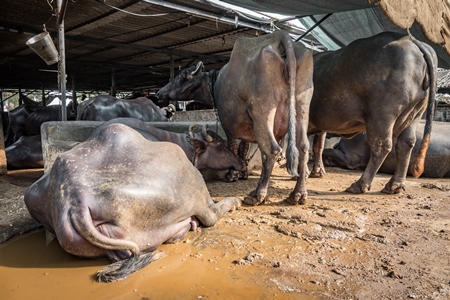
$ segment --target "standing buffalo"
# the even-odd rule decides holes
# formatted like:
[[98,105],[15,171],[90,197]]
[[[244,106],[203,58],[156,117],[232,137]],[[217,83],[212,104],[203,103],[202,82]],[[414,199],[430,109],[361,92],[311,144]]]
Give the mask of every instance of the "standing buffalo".
[[155,105],[152,100],[144,97],[140,97],[135,99],[121,99],[106,95],[101,95],[96,97],[86,100],[78,105],[77,112],[77,120],[107,121],[115,118],[124,117],[129,117],[138,119],[145,122],[149,122],[170,121],[172,115],[176,108],[172,104],[168,109],[164,108],[162,109]]
[[198,225],[213,226],[223,214],[239,206],[241,202],[236,198],[225,198],[216,204],[211,198],[200,172],[193,166],[179,146],[165,142],[155,142],[148,140],[135,130],[122,124],[110,124],[72,149],[59,155],[51,169],[27,189],[24,199],[31,216],[55,234],[62,248],[73,255],[88,257],[99,257],[106,256],[111,260],[117,262],[108,266],[97,274],[97,281],[119,281],[162,256],[157,252],[152,252],[163,243],[174,243],[180,241],[189,230],[195,230]]
[[[350,139],[342,138],[333,149],[324,149],[322,156],[325,166],[336,166],[349,169],[363,169],[367,166],[370,156],[370,148],[367,139],[367,134],[361,133]],[[431,137],[429,147],[425,159],[424,170],[421,177],[429,177],[433,178],[450,177],[450,139],[449,135],[450,129],[450,122],[434,122],[433,129],[433,134]],[[412,150],[411,159],[408,170],[408,176],[414,173],[413,166],[420,148],[418,143],[421,143],[424,126],[422,122],[417,130],[417,142]],[[386,158],[379,171],[384,173],[393,174],[396,166],[396,159],[395,149],[393,149]]]
[[[248,150],[248,142],[257,142],[262,155],[262,171],[258,186],[243,202],[254,206],[263,203],[268,197],[268,185],[276,157],[281,151],[279,143],[288,132],[287,167],[290,174],[299,175],[295,190],[290,194],[291,202],[304,203],[307,197],[305,182],[306,164],[308,156],[309,143],[307,137],[308,111],[313,90],[312,73],[313,67],[312,52],[298,43],[293,43],[289,35],[283,31],[277,31],[273,33],[254,38],[241,38],[236,41],[229,62],[219,72],[215,71],[204,72],[202,63],[184,70],[156,94],[162,100],[175,100],[186,101],[192,99],[215,107],[227,137],[229,147],[244,160]],[[236,139],[244,141],[237,150]],[[235,171],[230,174],[230,180],[236,180]]]
[[417,177],[423,170],[423,161],[430,139],[431,128],[435,105],[437,62],[437,56],[433,49],[426,44],[416,40],[412,37],[390,32],[385,32],[369,38],[357,40],[337,51],[320,53],[314,56],[314,92],[310,110],[308,134],[317,134],[313,146],[315,160],[311,176],[320,177],[325,174],[322,159],[325,137],[327,132],[349,137],[361,132],[366,132],[370,150],[370,159],[361,178],[345,190],[352,193],[362,193],[370,189],[374,177],[391,149],[395,147],[397,159],[394,175],[382,190],[386,193],[397,193],[404,188],[408,165],[416,137],[416,129],[422,114],[426,111],[426,125],[416,165],[412,174]]
[[112,124],[123,124],[128,126],[139,132],[143,136],[149,140],[171,142],[180,146],[186,155],[191,161],[196,168],[201,169],[208,168],[220,170],[226,169],[243,170],[243,163],[241,159],[227,148],[223,139],[213,131],[209,131],[207,125],[203,125],[200,133],[195,133],[192,125],[188,133],[177,133],[157,128],[142,121],[132,118],[117,118],[104,123],[93,132],[92,136],[96,137],[96,132],[100,131]]

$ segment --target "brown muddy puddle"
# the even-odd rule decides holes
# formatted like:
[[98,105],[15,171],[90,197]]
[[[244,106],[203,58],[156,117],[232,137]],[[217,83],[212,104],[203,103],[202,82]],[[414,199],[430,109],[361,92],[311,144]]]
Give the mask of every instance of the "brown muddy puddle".
[[203,235],[202,229],[196,232],[190,232],[185,241],[174,245],[162,245],[159,249],[168,252],[166,256],[122,281],[113,283],[97,283],[90,277],[109,262],[105,259],[92,260],[73,256],[65,252],[55,239],[46,246],[44,229],[14,238],[10,241],[0,245],[0,299],[67,299],[205,299],[315,299],[309,295],[281,293],[275,284],[268,286],[258,280],[259,273],[253,265],[239,266],[233,263],[233,257],[228,257],[226,248],[215,243],[215,247],[204,248],[193,241]]

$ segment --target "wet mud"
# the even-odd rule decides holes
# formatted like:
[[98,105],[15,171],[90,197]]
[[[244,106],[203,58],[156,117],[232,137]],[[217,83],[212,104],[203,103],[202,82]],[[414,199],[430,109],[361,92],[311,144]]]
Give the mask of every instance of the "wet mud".
[[[304,206],[289,206],[283,202],[295,184],[283,168],[278,167],[274,171],[270,187],[270,201],[258,207],[243,206],[239,210],[228,213],[213,227],[190,232],[183,242],[159,247],[168,254],[123,281],[105,284],[93,281],[92,276],[109,262],[105,259],[94,260],[75,257],[63,251],[56,240],[46,243],[45,232],[28,214],[23,204],[23,193],[28,185],[38,178],[41,171],[24,171],[0,177],[0,235],[7,241],[0,244],[0,299],[250,299],[450,299],[450,180],[446,179],[407,178],[406,192],[396,195],[387,195],[379,192],[391,176],[381,174],[377,175],[370,192],[362,195],[354,195],[342,192],[362,173],[330,167],[324,179],[308,178],[309,199]],[[260,171],[254,170],[247,181],[229,183],[208,180],[207,185],[213,198],[218,201],[227,196],[243,197],[256,187]]]

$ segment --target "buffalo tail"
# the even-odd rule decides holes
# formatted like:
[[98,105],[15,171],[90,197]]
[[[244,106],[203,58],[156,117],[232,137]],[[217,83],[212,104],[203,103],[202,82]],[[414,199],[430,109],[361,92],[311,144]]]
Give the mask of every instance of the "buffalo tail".
[[426,122],[424,130],[423,137],[416,159],[414,163],[411,167],[411,175],[416,178],[420,176],[423,173],[426,154],[429,146],[432,128],[432,123],[434,119],[435,113],[435,106],[436,86],[437,68],[435,65],[429,50],[419,41],[412,37],[412,41],[417,45],[424,56],[425,62],[426,60],[429,76],[429,95],[427,108],[426,113]]
[[86,208],[71,209],[69,213],[71,222],[74,227],[80,236],[81,236],[93,245],[102,249],[111,250],[130,250],[133,254],[135,256],[139,255],[139,247],[136,243],[132,241],[108,237],[100,232],[98,230],[93,223],[91,215],[88,208],[84,207]]
[[289,93],[289,112],[288,137],[288,142],[286,152],[286,166],[288,173],[294,176],[299,176],[298,172],[299,156],[299,152],[296,145],[296,119],[297,115],[296,110],[296,99],[295,95],[296,79],[296,71],[297,63],[292,39],[288,34],[284,34],[282,41],[285,50],[288,67],[289,77],[288,75]]
[[113,263],[109,265],[103,269],[97,272],[96,277],[97,282],[115,282],[126,278],[133,273],[145,267],[154,261],[155,261],[167,255],[162,251],[156,251],[137,256],[134,256],[130,258]]

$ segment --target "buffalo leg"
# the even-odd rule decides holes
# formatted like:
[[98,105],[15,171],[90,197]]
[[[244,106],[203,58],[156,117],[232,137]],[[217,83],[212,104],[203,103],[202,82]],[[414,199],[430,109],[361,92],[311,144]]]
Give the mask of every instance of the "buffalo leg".
[[203,226],[208,227],[213,226],[219,219],[223,215],[227,212],[231,211],[240,207],[242,202],[237,198],[233,197],[227,197],[216,203],[210,198],[208,201],[210,205],[201,206],[201,210],[195,213],[195,216]]
[[267,192],[271,174],[274,166],[276,156],[280,154],[282,150],[275,137],[273,131],[273,127],[275,115],[275,110],[269,110],[269,113],[265,119],[262,111],[255,111],[254,114],[258,114],[259,118],[254,118],[254,132],[261,153],[262,165],[261,175],[256,190],[252,191],[244,200],[244,203],[248,205],[258,205],[264,203],[268,198],[268,194]]
[[363,193],[370,190],[372,181],[380,167],[392,148],[392,128],[389,128],[384,132],[388,132],[388,135],[384,137],[380,134],[381,131],[371,131],[367,130],[367,136],[369,145],[371,152],[369,161],[360,179],[352,184],[346,191],[347,192],[358,194],[359,193]]
[[244,200],[243,203],[248,205],[252,205],[252,206],[261,204],[265,202],[268,198],[268,187],[271,175],[275,161],[275,155],[270,155],[264,154],[261,149],[262,162],[262,166],[261,175],[256,190],[252,191]]
[[404,190],[407,172],[412,150],[414,146],[416,139],[416,129],[419,119],[416,119],[411,125],[402,132],[398,138],[397,142],[395,146],[396,152],[396,165],[394,173],[389,182],[385,186],[382,191],[382,192],[391,194],[398,193],[402,190]]
[[[229,182],[233,182],[239,179],[240,172],[232,169],[230,169],[225,176],[225,180]],[[236,140],[226,133],[228,144],[229,149],[231,150],[233,154],[238,155],[238,149]],[[245,163],[245,156],[243,159],[241,156],[241,158]]]
[[239,179],[248,179],[248,162],[246,157],[248,152],[249,147],[249,143],[244,141],[239,142],[238,156],[241,158],[245,165],[245,169],[242,171],[240,171]]
[[296,145],[299,154],[298,171],[299,176],[298,176],[296,185],[286,201],[290,204],[305,204],[307,199],[306,179],[308,176],[308,168],[307,164],[309,159],[309,140],[307,135],[308,121],[307,114],[308,116],[308,109],[301,107],[297,109],[297,114],[304,117],[297,119],[296,141]]
[[322,155],[324,148],[325,141],[326,137],[326,132],[321,132],[316,134],[315,133],[313,145],[314,161],[313,167],[311,172],[308,177],[315,178],[321,178],[326,174],[323,162]]

